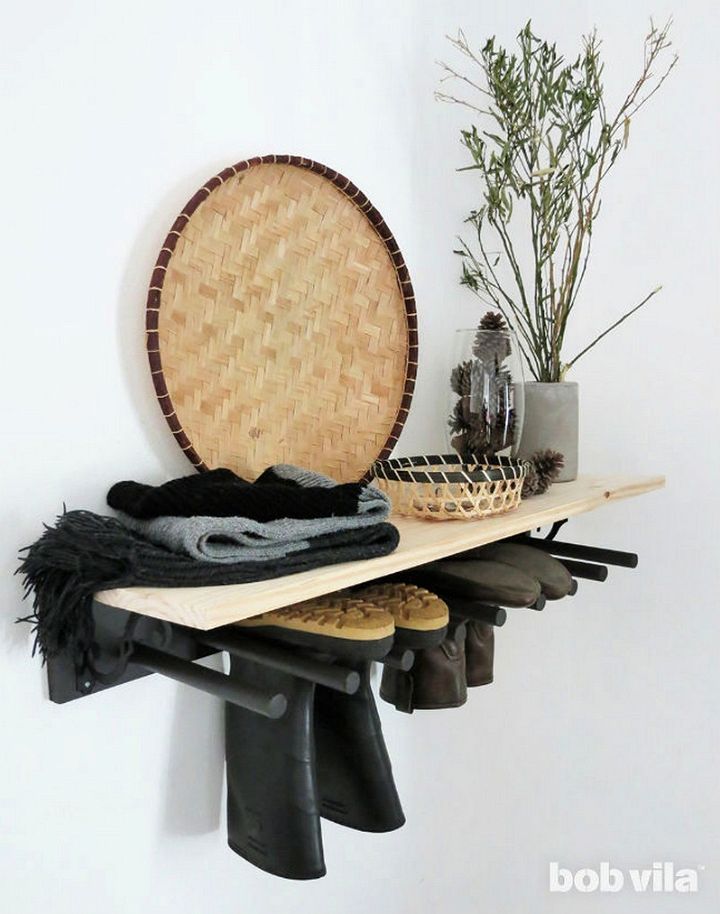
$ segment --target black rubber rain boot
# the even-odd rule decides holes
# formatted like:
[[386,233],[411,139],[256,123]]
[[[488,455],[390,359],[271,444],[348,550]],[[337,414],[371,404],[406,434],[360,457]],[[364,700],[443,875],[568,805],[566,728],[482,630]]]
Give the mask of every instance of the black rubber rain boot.
[[315,712],[316,763],[321,815],[329,820],[361,831],[380,832],[395,830],[404,824],[405,819],[392,775],[392,767],[382,733],[381,725],[370,682],[371,662],[354,665],[361,677],[360,689],[353,695],[346,695],[321,686],[316,687]]
[[238,854],[259,868],[275,875],[293,879],[317,879],[326,873],[323,852],[316,780],[313,723],[314,684],[245,660],[231,659],[230,676],[286,695],[289,708],[280,720],[271,720],[231,704],[226,704],[226,735],[228,844]]

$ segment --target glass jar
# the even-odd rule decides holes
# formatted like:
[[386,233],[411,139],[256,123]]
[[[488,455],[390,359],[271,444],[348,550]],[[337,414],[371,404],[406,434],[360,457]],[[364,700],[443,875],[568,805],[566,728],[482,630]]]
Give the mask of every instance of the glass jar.
[[508,330],[462,329],[455,332],[452,368],[450,376],[449,414],[447,432],[449,446],[466,462],[472,462],[473,457],[500,455],[515,456],[521,435],[524,410],[524,395],[522,361],[515,334]]

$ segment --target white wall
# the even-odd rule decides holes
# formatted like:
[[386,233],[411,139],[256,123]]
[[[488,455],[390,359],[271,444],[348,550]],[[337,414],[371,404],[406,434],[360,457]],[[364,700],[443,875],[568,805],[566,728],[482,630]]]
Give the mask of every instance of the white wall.
[[[329,876],[314,884],[291,884],[257,872],[226,849],[222,820],[220,708],[216,702],[154,677],[64,707],[49,704],[40,663],[30,660],[28,631],[12,623],[21,610],[15,555],[63,505],[101,509],[108,484],[121,477],[157,480],[188,470],[154,404],[142,350],[142,310],[148,274],[168,224],[195,188],[227,163],[263,152],[295,152],[327,162],[351,177],[381,209],[403,247],[416,287],[421,319],[422,362],[415,404],[401,447],[415,453],[441,445],[451,331],[478,318],[477,304],[458,286],[452,239],[473,200],[472,179],[453,170],[464,162],[457,138],[461,112],[433,102],[437,59],[449,53],[442,36],[460,25],[479,43],[495,32],[507,43],[528,17],[572,55],[579,35],[596,24],[605,42],[609,89],[616,93],[635,75],[649,12],[661,20],[669,10],[613,0],[566,3],[345,0],[338,2],[47,2],[8,6],[1,35],[3,64],[2,381],[1,669],[0,902],[12,914],[101,910],[107,914],[214,912],[480,912],[715,912],[720,905],[717,705],[720,620],[717,603],[718,130],[717,3],[699,0],[677,5],[675,34],[681,66],[634,128],[630,149],[609,182],[592,264],[576,324],[578,343],[661,281],[663,295],[577,367],[582,391],[582,470],[669,474],[668,490],[573,521],[570,536],[641,553],[638,572],[613,571],[607,585],[583,584],[578,596],[541,614],[517,612],[499,633],[495,686],[476,691],[462,710],[405,716],[384,707],[382,717],[409,823],[394,835],[370,836],[324,827]],[[704,868],[698,896],[552,896],[546,888],[550,860],[573,866],[649,866],[655,859]]]

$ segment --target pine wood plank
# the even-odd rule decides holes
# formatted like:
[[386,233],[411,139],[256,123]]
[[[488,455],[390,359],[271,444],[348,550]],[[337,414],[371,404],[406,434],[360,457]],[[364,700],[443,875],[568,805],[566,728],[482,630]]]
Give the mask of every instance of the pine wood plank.
[[210,629],[300,601],[364,582],[514,535],[566,518],[591,511],[611,501],[637,496],[664,487],[664,477],[581,476],[576,481],[554,485],[547,494],[526,500],[517,510],[498,517],[474,521],[433,521],[399,517],[392,518],[401,536],[399,548],[390,555],[374,559],[335,565],[261,582],[208,587],[182,588],[133,587],[104,591],[95,595],[98,601],[111,606],[204,630]]

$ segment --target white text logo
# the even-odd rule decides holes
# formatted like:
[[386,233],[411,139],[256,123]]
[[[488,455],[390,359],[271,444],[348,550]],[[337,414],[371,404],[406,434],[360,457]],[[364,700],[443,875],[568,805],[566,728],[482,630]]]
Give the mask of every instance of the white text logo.
[[585,867],[574,872],[567,868],[561,867],[558,862],[554,861],[549,864],[549,892],[567,893],[573,890],[584,893],[600,892],[609,893],[619,892],[627,886],[637,893],[693,893],[698,891],[698,869],[680,868],[676,870],[673,862],[654,862],[650,868],[629,869],[625,872],[606,861],[600,863],[597,869]]

